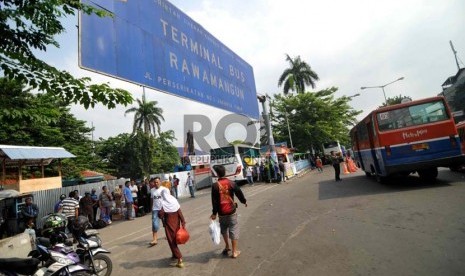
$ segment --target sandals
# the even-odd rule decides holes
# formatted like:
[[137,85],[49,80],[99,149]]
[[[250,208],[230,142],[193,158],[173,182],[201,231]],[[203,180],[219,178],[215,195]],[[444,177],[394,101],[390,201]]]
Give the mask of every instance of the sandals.
[[240,255],[241,251],[236,250],[232,255],[231,258],[236,258]]
[[228,255],[231,250],[232,249],[226,248],[222,251],[222,255],[227,256],[228,256]]
[[157,242],[150,242],[149,245],[149,247],[152,247],[158,244]]

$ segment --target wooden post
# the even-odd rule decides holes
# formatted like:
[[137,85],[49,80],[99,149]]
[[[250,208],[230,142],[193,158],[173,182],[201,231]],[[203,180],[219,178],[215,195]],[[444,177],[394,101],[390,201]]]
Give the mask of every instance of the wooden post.
[[2,184],[1,186],[3,190],[5,184],[6,178],[6,158],[3,158],[2,163]]
[[42,158],[40,163],[41,165],[41,178],[44,178],[45,177],[44,172],[44,167],[43,160]]

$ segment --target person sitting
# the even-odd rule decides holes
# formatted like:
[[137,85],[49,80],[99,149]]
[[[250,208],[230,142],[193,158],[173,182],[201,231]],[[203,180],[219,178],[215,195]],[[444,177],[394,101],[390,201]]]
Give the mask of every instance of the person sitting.
[[32,197],[27,197],[25,201],[25,207],[21,210],[21,214],[24,220],[24,224],[26,228],[35,228],[37,216],[38,216],[39,210],[38,206],[36,204],[32,203]]

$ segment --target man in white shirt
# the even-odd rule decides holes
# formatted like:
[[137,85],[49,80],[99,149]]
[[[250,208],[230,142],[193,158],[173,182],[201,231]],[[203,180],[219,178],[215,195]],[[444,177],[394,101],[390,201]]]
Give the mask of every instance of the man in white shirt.
[[138,188],[137,185],[136,185],[134,180],[131,180],[131,184],[129,188],[130,188],[134,203],[136,203],[138,206],[138,200],[137,196],[138,192]]
[[190,193],[191,197],[191,198],[195,198],[194,189],[194,182],[190,174],[191,173],[188,173],[188,177],[186,183],[186,188],[188,185]]
[[166,187],[161,186],[161,182],[159,177],[155,177],[155,178],[150,180],[150,186],[152,187],[150,191],[151,195],[152,217],[152,228],[153,238],[151,242],[150,241],[150,246],[154,246],[157,245],[157,233],[160,227],[160,220],[158,214],[162,207],[162,193],[171,193]]
[[249,184],[253,186],[254,185],[253,178],[253,168],[252,166],[248,166],[246,169],[246,177]]

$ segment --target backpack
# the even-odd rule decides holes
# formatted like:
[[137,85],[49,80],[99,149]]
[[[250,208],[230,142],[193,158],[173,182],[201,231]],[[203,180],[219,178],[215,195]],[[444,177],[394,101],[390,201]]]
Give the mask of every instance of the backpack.
[[236,209],[236,205],[229,193],[229,191],[231,187],[231,182],[227,179],[222,179],[218,180],[218,185],[220,197],[220,210],[219,210],[222,215],[229,215],[234,213]]
[[107,226],[107,223],[103,220],[98,220],[93,224],[93,228],[96,229],[101,229]]

